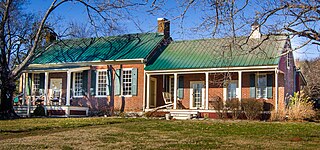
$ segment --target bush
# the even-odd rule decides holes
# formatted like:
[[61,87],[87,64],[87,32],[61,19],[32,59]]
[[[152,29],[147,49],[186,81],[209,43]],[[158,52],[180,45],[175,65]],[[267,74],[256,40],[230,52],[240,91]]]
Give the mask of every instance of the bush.
[[248,98],[250,99],[242,99],[242,107],[245,113],[245,117],[246,115],[247,119],[252,120],[256,119],[260,114],[260,113],[263,109],[263,102],[262,102],[258,100],[253,98]]
[[290,104],[289,102],[288,115],[288,119],[291,120],[298,121],[310,119],[316,115],[315,109],[314,111],[313,108],[313,102],[309,100],[309,97],[304,94],[302,90],[299,95],[299,93],[294,93],[294,95],[293,96],[289,96]]
[[234,98],[226,101],[226,105],[224,106],[228,107],[226,108],[232,112],[232,118],[234,119],[238,119],[239,116],[241,112],[240,107],[240,102],[238,98]]
[[214,96],[211,101],[211,104],[212,106],[216,111],[219,118],[222,119],[224,118],[225,109],[224,108],[224,103],[221,97],[217,96]]
[[277,110],[279,111],[273,110],[271,112],[270,120],[273,121],[284,121],[286,119],[287,111],[285,108],[282,107]]
[[33,115],[36,116],[45,116],[45,110],[43,106],[41,105],[37,105],[36,109],[34,111]]

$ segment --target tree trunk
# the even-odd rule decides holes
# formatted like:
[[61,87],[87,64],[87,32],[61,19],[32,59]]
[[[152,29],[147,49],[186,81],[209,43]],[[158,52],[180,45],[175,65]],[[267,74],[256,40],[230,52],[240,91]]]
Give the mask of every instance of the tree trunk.
[[14,80],[6,75],[3,75],[2,73],[2,77],[1,79],[2,85],[0,93],[1,97],[0,102],[0,119],[12,119],[19,118],[19,117],[15,112],[13,108],[13,94],[15,90],[15,84]]

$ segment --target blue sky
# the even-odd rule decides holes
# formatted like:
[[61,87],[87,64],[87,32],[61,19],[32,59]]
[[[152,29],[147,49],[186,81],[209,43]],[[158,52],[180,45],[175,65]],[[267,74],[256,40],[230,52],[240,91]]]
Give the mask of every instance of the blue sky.
[[[157,18],[161,18],[163,17],[168,18],[171,22],[171,37],[175,40],[197,39],[204,38],[210,38],[211,29],[205,30],[201,30],[201,32],[192,32],[193,28],[197,27],[201,22],[201,17],[205,13],[200,9],[206,9],[205,6],[193,7],[188,10],[183,21],[179,18],[177,18],[184,10],[178,7],[179,4],[174,0],[167,0],[163,7],[164,11],[159,11],[152,14],[146,12],[151,9],[149,4],[143,7],[139,6],[139,9],[132,8],[128,9],[126,13],[130,15],[130,18],[120,20],[121,30],[118,34],[134,33],[145,32],[155,32],[157,27]],[[59,24],[56,29],[61,32],[65,30],[66,26],[71,22],[76,22],[86,24],[88,24],[88,19],[85,8],[83,6],[73,2],[62,5],[55,10],[51,16],[51,20],[55,19],[59,16],[60,17]],[[38,14],[40,18],[50,5],[53,0],[30,0],[29,4],[26,6],[26,10]],[[320,56],[320,52],[318,51],[316,46],[311,45],[303,48],[294,53],[296,58],[305,59],[315,58]],[[250,15],[254,14],[254,9],[250,6],[245,10],[245,15]],[[246,24],[245,29],[247,29],[239,34],[245,35],[250,33],[250,26]],[[291,40],[293,47],[295,47],[301,43],[300,40]],[[137,0],[137,2],[145,2],[142,0]]]

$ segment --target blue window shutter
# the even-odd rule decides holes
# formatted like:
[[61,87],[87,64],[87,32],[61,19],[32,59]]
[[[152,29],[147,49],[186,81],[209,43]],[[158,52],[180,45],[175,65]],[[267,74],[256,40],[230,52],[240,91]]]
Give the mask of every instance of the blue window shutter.
[[250,74],[250,98],[255,98],[256,97],[256,93],[255,80],[255,74]]
[[271,74],[267,74],[267,98],[272,98],[273,97],[273,93],[272,90],[273,92],[272,88],[273,80],[273,75]]
[[121,87],[120,83],[121,83],[120,79],[121,81],[121,70],[120,69],[116,69],[115,78],[115,95],[120,95]]
[[44,89],[45,75],[45,73],[41,73],[39,74],[40,80],[39,89]]
[[112,95],[109,93],[112,93],[112,81],[111,83],[112,79],[112,71],[110,68],[107,72],[107,85],[106,89],[107,87],[106,93],[107,91],[107,95]]
[[183,76],[179,76],[178,83],[178,98],[182,99],[184,96],[184,88],[183,90],[184,86],[184,77]]
[[133,68],[132,71],[132,79],[131,90],[131,94],[134,96],[136,96],[138,92],[137,87],[138,89],[137,84],[138,72],[137,68]]
[[96,70],[91,70],[91,83],[90,94],[91,96],[95,96],[96,92]]
[[88,85],[88,70],[86,70],[82,72],[82,93],[83,95],[87,95],[88,91],[87,89]]
[[26,93],[29,97],[31,95],[32,85],[32,73],[28,73],[27,84],[26,89]]

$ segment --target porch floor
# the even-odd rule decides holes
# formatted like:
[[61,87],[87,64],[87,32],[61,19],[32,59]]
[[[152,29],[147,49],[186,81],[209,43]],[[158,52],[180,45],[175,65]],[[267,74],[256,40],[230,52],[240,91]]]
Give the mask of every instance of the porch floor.
[[[51,117],[84,117],[88,116],[89,107],[72,106],[60,105],[62,106],[56,105],[58,106],[50,105],[45,105],[47,106],[43,106],[45,110],[45,115]],[[14,106],[14,109],[17,114],[22,117],[27,117],[31,116],[32,113],[33,115],[35,108],[36,110],[37,106],[30,106],[29,109],[27,105],[21,105],[19,106]]]

